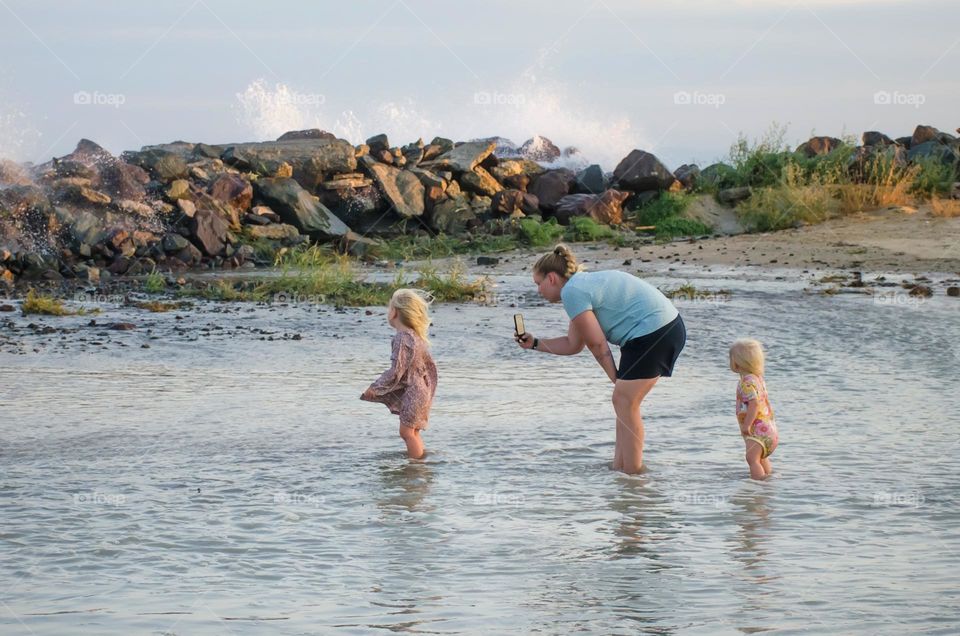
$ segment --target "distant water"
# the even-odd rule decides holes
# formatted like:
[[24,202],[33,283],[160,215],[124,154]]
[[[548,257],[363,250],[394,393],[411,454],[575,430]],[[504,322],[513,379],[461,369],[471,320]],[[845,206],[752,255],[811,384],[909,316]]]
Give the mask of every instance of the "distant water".
[[[876,302],[868,297],[811,297],[789,282],[693,281],[734,291],[728,302],[680,302],[690,338],[674,377],[655,387],[646,407],[648,473],[630,477],[609,471],[614,429],[609,387],[588,353],[566,359],[517,350],[510,339],[512,307],[436,306],[434,348],[441,380],[423,463],[404,459],[395,419],[383,407],[357,401],[360,392],[388,363],[390,334],[381,309],[336,312],[327,308],[206,305],[184,316],[109,310],[96,320],[133,319],[141,328],[99,336],[85,318],[41,319],[44,324],[77,326],[76,334],[20,337],[26,355],[2,354],[0,530],[0,630],[4,634],[306,634],[331,632],[688,634],[787,633],[886,634],[956,633],[960,624],[960,441],[957,369],[960,364],[960,303],[942,296],[914,304]],[[750,482],[733,414],[735,376],[726,369],[726,346],[744,334],[759,338],[769,346],[768,384],[782,433],[772,481]],[[501,301],[519,300],[531,332],[556,335],[565,325],[561,308],[532,301],[526,278],[507,277],[499,289]],[[12,316],[18,328],[40,319]]]

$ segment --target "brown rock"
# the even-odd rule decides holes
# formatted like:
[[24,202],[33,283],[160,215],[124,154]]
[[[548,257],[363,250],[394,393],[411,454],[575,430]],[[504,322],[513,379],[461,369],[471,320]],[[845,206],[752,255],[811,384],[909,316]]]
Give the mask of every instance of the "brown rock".
[[569,223],[570,219],[575,216],[589,216],[595,221],[602,224],[612,224],[617,225],[622,223],[622,204],[631,194],[615,190],[607,190],[602,195],[580,194],[569,195],[560,200],[557,205],[555,214],[559,222],[563,224]]
[[232,207],[241,213],[250,209],[253,197],[253,189],[251,184],[240,176],[233,174],[223,174],[211,186],[209,192],[213,198]]

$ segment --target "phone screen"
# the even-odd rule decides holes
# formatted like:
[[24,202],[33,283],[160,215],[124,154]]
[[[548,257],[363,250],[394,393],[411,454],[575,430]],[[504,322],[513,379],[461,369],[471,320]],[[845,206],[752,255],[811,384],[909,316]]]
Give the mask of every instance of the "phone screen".
[[522,337],[525,333],[524,323],[522,314],[514,314],[514,320],[516,333]]

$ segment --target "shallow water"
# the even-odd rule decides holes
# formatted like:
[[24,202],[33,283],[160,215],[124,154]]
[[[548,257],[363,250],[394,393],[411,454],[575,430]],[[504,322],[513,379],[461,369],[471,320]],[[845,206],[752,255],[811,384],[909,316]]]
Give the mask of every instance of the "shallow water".
[[[556,334],[567,325],[560,308],[533,301],[526,276],[501,276],[496,306],[435,306],[433,339],[441,381],[426,441],[430,454],[422,463],[404,459],[396,421],[382,406],[358,401],[359,392],[389,363],[390,332],[381,309],[338,312],[304,303],[285,307],[202,305],[181,316],[106,308],[98,323],[127,318],[139,324],[137,331],[103,333],[82,318],[11,317],[24,354],[2,353],[0,533],[0,629],[5,634],[298,634],[384,630],[423,633],[956,633],[960,619],[960,535],[957,367],[960,363],[960,302],[942,295],[922,302],[878,302],[871,297],[807,295],[800,284],[759,276],[748,282],[703,276],[695,284],[734,292],[728,301],[678,302],[690,336],[673,378],[662,380],[645,403],[647,473],[630,477],[607,470],[613,449],[611,390],[589,353],[563,358],[518,350],[510,338],[514,300],[536,335]],[[732,410],[736,377],[725,368],[728,342],[744,334],[758,337],[769,347],[767,382],[781,431],[773,479],[750,482]],[[75,334],[38,336],[23,328],[29,322],[78,327]]]

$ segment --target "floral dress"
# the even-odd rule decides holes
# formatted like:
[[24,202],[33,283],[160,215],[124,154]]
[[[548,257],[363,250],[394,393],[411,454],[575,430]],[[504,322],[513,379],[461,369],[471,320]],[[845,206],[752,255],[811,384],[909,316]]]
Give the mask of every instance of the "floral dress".
[[762,458],[768,457],[775,449],[778,443],[778,433],[773,411],[770,405],[764,380],[760,375],[748,374],[741,377],[737,387],[737,403],[738,413],[746,413],[750,400],[757,400],[757,411],[754,421],[748,425],[748,434],[743,435],[744,439],[757,441],[762,447]]
[[420,337],[409,331],[398,331],[392,340],[391,367],[380,376],[361,396],[362,400],[382,403],[387,406],[391,413],[399,415],[401,425],[417,429],[427,429],[429,413],[435,393],[438,379],[436,366],[429,351],[429,345]]

